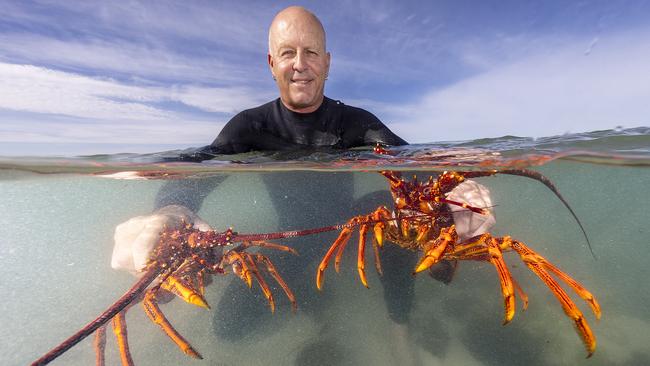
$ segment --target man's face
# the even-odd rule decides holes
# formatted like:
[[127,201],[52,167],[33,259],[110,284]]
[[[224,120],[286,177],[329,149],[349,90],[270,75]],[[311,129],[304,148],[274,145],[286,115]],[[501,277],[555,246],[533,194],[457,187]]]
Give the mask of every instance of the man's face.
[[298,16],[280,20],[272,26],[269,41],[270,48],[268,58],[268,62],[279,89],[282,101],[286,107],[295,112],[306,113],[315,111],[321,104],[323,100],[324,86],[329,70],[330,54],[325,51],[325,39],[321,28],[311,18]]

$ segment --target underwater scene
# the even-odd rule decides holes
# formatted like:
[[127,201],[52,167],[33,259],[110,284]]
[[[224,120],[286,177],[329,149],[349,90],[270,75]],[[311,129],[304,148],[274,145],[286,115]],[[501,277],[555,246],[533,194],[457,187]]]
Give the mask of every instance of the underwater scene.
[[[650,172],[650,128],[634,128],[539,138],[507,137],[460,142],[411,145],[377,153],[372,147],[351,150],[262,153],[207,157],[192,149],[140,155],[124,154],[71,157],[0,157],[0,294],[0,365],[30,365],[100,315],[139,282],[139,291],[122,303],[129,348],[134,365],[650,365]],[[111,268],[117,226],[170,205],[183,205],[214,230],[211,237],[187,227],[167,228],[160,250],[150,257],[146,275]],[[103,352],[96,353],[96,329],[52,360],[52,365],[92,365],[99,356],[108,365],[120,364],[122,356],[113,330],[116,311],[105,319]],[[489,189],[490,207],[454,203],[438,175],[455,170]],[[456,238],[449,228],[454,222],[451,206],[481,216],[489,209],[497,220],[484,241]],[[162,314],[184,340],[173,341],[150,316],[166,327]],[[359,231],[367,231],[365,246],[359,245]],[[396,202],[390,191],[407,194]],[[422,269],[425,256],[435,264]],[[381,247],[372,238],[384,235]]]

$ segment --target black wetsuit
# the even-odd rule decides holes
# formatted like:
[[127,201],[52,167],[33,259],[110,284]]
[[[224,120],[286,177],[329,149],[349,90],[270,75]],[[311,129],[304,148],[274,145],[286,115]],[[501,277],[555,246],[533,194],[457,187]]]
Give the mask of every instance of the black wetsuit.
[[294,112],[286,108],[279,98],[261,106],[241,112],[229,121],[211,145],[215,151],[224,154],[241,153],[251,151],[272,151],[324,146],[344,149],[353,147],[373,145],[378,142],[389,145],[407,145],[405,141],[390,131],[379,119],[369,112],[359,108],[349,106],[326,97],[317,111],[305,114]]
[[[314,113],[302,114],[289,111],[279,98],[261,106],[241,112],[231,119],[211,145],[202,150],[209,154],[229,154],[253,151],[271,151],[319,147],[346,148],[361,146],[373,146],[377,141],[391,146],[408,144],[392,132],[374,115],[362,109],[349,106],[326,97],[323,103]],[[370,213],[380,205],[392,205],[388,189],[372,193],[354,201],[353,175],[349,173],[293,172],[289,173],[266,173],[262,176],[279,219],[278,230],[296,230],[314,227],[314,222],[326,225],[340,223],[356,215]],[[301,311],[318,312],[326,297],[316,291],[314,281],[316,267],[337,233],[322,236],[306,238],[300,241],[292,241],[291,245],[299,252],[300,256],[274,256],[273,261],[295,294]],[[214,328],[219,336],[232,340],[243,337],[261,322],[267,312],[265,299],[256,291],[242,291],[241,283],[233,282],[226,290],[215,314]],[[413,298],[413,280],[410,274],[416,259],[413,254],[390,244],[382,252],[384,293],[390,317],[398,323],[406,323]],[[197,212],[203,200],[223,179],[218,177],[205,180],[180,180],[168,182],[158,195],[156,205],[160,207],[171,204],[182,204]]]

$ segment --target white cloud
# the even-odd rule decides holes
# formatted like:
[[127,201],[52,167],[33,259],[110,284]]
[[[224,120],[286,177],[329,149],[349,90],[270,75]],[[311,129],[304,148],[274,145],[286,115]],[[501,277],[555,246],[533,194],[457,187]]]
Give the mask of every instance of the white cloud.
[[182,80],[186,82],[216,83],[239,82],[246,80],[249,73],[245,64],[237,66],[213,59],[182,56],[160,46],[155,47],[129,42],[112,40],[108,42],[101,40],[68,40],[64,41],[37,35],[11,34],[0,34],[0,57],[6,60],[20,60],[25,63],[80,70],[98,70],[104,72],[119,73],[127,76],[136,75],[140,78],[171,80]]
[[173,87],[170,96],[171,99],[177,100],[188,105],[196,107],[209,112],[218,112],[230,114],[234,114],[242,110],[256,106],[273,98],[277,97],[277,94],[270,91],[258,91],[243,87],[213,88],[193,86]]
[[[111,79],[95,78],[28,65],[0,63],[0,119],[0,141],[63,142],[95,142],[130,143],[148,141],[163,143],[178,143],[207,144],[215,136],[228,118],[224,116],[206,117],[205,113],[218,112],[230,115],[267,100],[270,93],[260,92],[242,87],[209,88],[191,85],[173,85],[168,87],[124,84]],[[182,111],[161,107],[170,102],[181,103],[196,108],[198,112]]]
[[[0,77],[3,81],[0,85],[0,108],[18,111],[41,113],[60,114],[84,118],[106,119],[117,118],[126,120],[153,121],[167,118],[167,114],[155,108],[142,104],[142,102],[155,100],[153,94],[145,89],[121,85],[113,81],[97,79],[28,65],[19,65],[0,63]],[[126,101],[115,101],[120,98]]]
[[601,37],[597,46],[588,54],[584,53],[585,45],[589,45],[590,40],[580,40],[571,45],[558,49],[543,48],[538,53],[460,81],[442,89],[432,90],[414,103],[404,106],[385,106],[382,115],[386,121],[393,121],[391,128],[410,142],[429,142],[445,140],[460,140],[508,135],[531,136],[535,137],[612,128],[621,125],[625,127],[644,126],[650,125],[650,73],[647,68],[650,63],[650,44],[639,41],[650,37],[648,31],[620,35],[616,37]]
[[26,142],[35,143],[86,143],[137,144],[185,144],[189,146],[207,145],[213,140],[224,125],[223,121],[167,120],[152,124],[145,124],[127,123],[123,121],[113,121],[93,120],[86,124],[80,124],[65,120],[53,120],[43,116],[39,118],[31,118],[23,116],[11,118],[2,117],[4,121],[0,127],[0,141],[22,143]]
[[147,105],[146,103],[167,102],[181,102],[208,112],[234,113],[262,101],[266,95],[261,96],[256,91],[241,87],[208,88],[189,85],[181,85],[166,87],[140,86],[121,83],[114,80],[95,78],[28,65],[20,65],[0,63],[0,79],[4,80],[0,86],[0,108],[21,111],[41,113],[63,114],[76,117],[105,119],[118,118],[128,120],[156,121],[175,117],[174,113]]

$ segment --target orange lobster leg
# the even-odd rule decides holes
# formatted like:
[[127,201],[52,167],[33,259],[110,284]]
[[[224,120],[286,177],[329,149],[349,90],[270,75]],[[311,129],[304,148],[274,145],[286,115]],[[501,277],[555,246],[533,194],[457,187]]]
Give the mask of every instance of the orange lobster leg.
[[365,224],[360,227],[359,233],[358,252],[357,264],[359,276],[362,283],[366,288],[369,288],[365,272],[365,257],[366,235],[368,230],[368,226],[369,225]]
[[265,256],[260,254],[255,254],[255,260],[259,263],[264,263],[269,273],[276,281],[281,287],[284,291],[287,297],[290,301],[292,305],[292,310],[295,312],[297,309],[297,304],[293,293],[277,271],[275,267],[269,259]]
[[[317,289],[321,291],[324,278],[323,279],[323,274],[327,267],[332,256],[337,248],[341,245],[346,245],[348,240],[349,240],[352,232],[349,227],[345,227],[341,232],[338,237],[329,249],[319,265],[316,278]],[[354,218],[350,220],[349,219],[348,223],[352,223],[357,218]]]
[[379,245],[376,239],[376,237],[372,237],[372,244],[374,256],[374,261],[377,273],[381,276],[383,274],[379,253]]
[[579,283],[555,266],[540,256],[540,257],[545,268],[550,270],[571,287],[584,301],[588,303],[596,317],[596,319],[600,319],[601,315],[601,311],[600,306],[593,295],[587,290]]
[[516,278],[512,277],[512,281],[515,289],[516,291],[519,295],[523,304],[523,308],[524,312],[527,309],[528,305],[528,297],[526,293],[523,290],[515,279]]
[[373,228],[375,242],[379,247],[383,247],[383,238],[384,232],[386,225],[382,222],[380,221],[375,224]]
[[351,229],[350,232],[346,239],[341,242],[337,249],[335,258],[334,267],[336,272],[339,273],[340,271],[340,263],[342,259],[342,256],[346,247],[349,242],[349,239],[351,235]]
[[241,245],[242,248],[246,248],[254,246],[259,247],[272,249],[292,253],[290,254],[298,255],[298,252],[294,249],[288,246],[260,240],[261,241],[243,242]]
[[275,303],[273,295],[268,285],[264,279],[259,272],[257,266],[249,253],[241,253],[243,258],[248,261],[249,268],[257,280],[261,288],[263,293],[267,299],[272,313],[274,313],[275,309]]
[[[485,240],[488,247],[488,250],[490,261],[495,267],[499,276],[504,303],[504,309],[505,309],[503,326],[511,321],[515,313],[515,306],[514,287],[511,275],[504,261],[501,250],[496,239],[492,238],[489,234],[484,234],[480,240]],[[508,236],[503,240],[510,240]]]
[[231,264],[235,264],[239,265],[234,271],[247,285],[250,289],[252,286],[252,278],[250,273],[251,271],[248,264],[244,258],[244,254],[236,251],[232,250],[225,255],[225,259],[226,263]]
[[106,334],[106,330],[105,326],[101,326],[96,330],[95,335],[93,342],[93,347],[95,351],[96,357],[96,366],[105,366],[105,356]]
[[124,311],[120,311],[113,319],[113,330],[116,336],[121,360],[123,366],[134,366],[128,343],[128,336],[125,319],[125,315]]
[[418,273],[429,268],[438,262],[442,256],[449,243],[454,243],[457,239],[457,235],[455,231],[455,225],[451,225],[450,227],[441,229],[440,233],[437,239],[433,240],[431,245],[415,268],[414,273]]
[[157,304],[154,289],[150,289],[146,293],[142,304],[146,313],[152,322],[159,325],[162,329],[183,352],[188,355],[195,358],[202,359],[202,356],[176,331],[163,314]]
[[390,211],[384,206],[381,206],[373,212],[370,216],[372,221],[376,222],[373,227],[373,238],[372,242],[374,255],[375,266],[378,274],[381,275],[383,274],[379,253],[379,249],[383,247],[384,233],[386,228],[386,224],[383,220],[392,220]]
[[[559,301],[567,316],[573,320],[577,330],[583,341],[588,352],[588,358],[592,355],[596,347],[596,340],[584,316],[559,284],[548,272],[545,268],[550,268],[551,264],[547,262],[544,258],[519,241],[512,241],[512,247],[520,256],[529,269],[535,273],[549,288]],[[572,287],[576,284],[578,289],[585,290],[581,293],[577,291],[579,295],[589,303],[598,318],[600,315],[600,308],[593,298],[593,296],[580,285],[572,279],[570,283],[566,280],[571,278],[556,268],[558,272],[563,273],[559,277],[566,282]],[[552,268],[551,272],[556,272]]]

